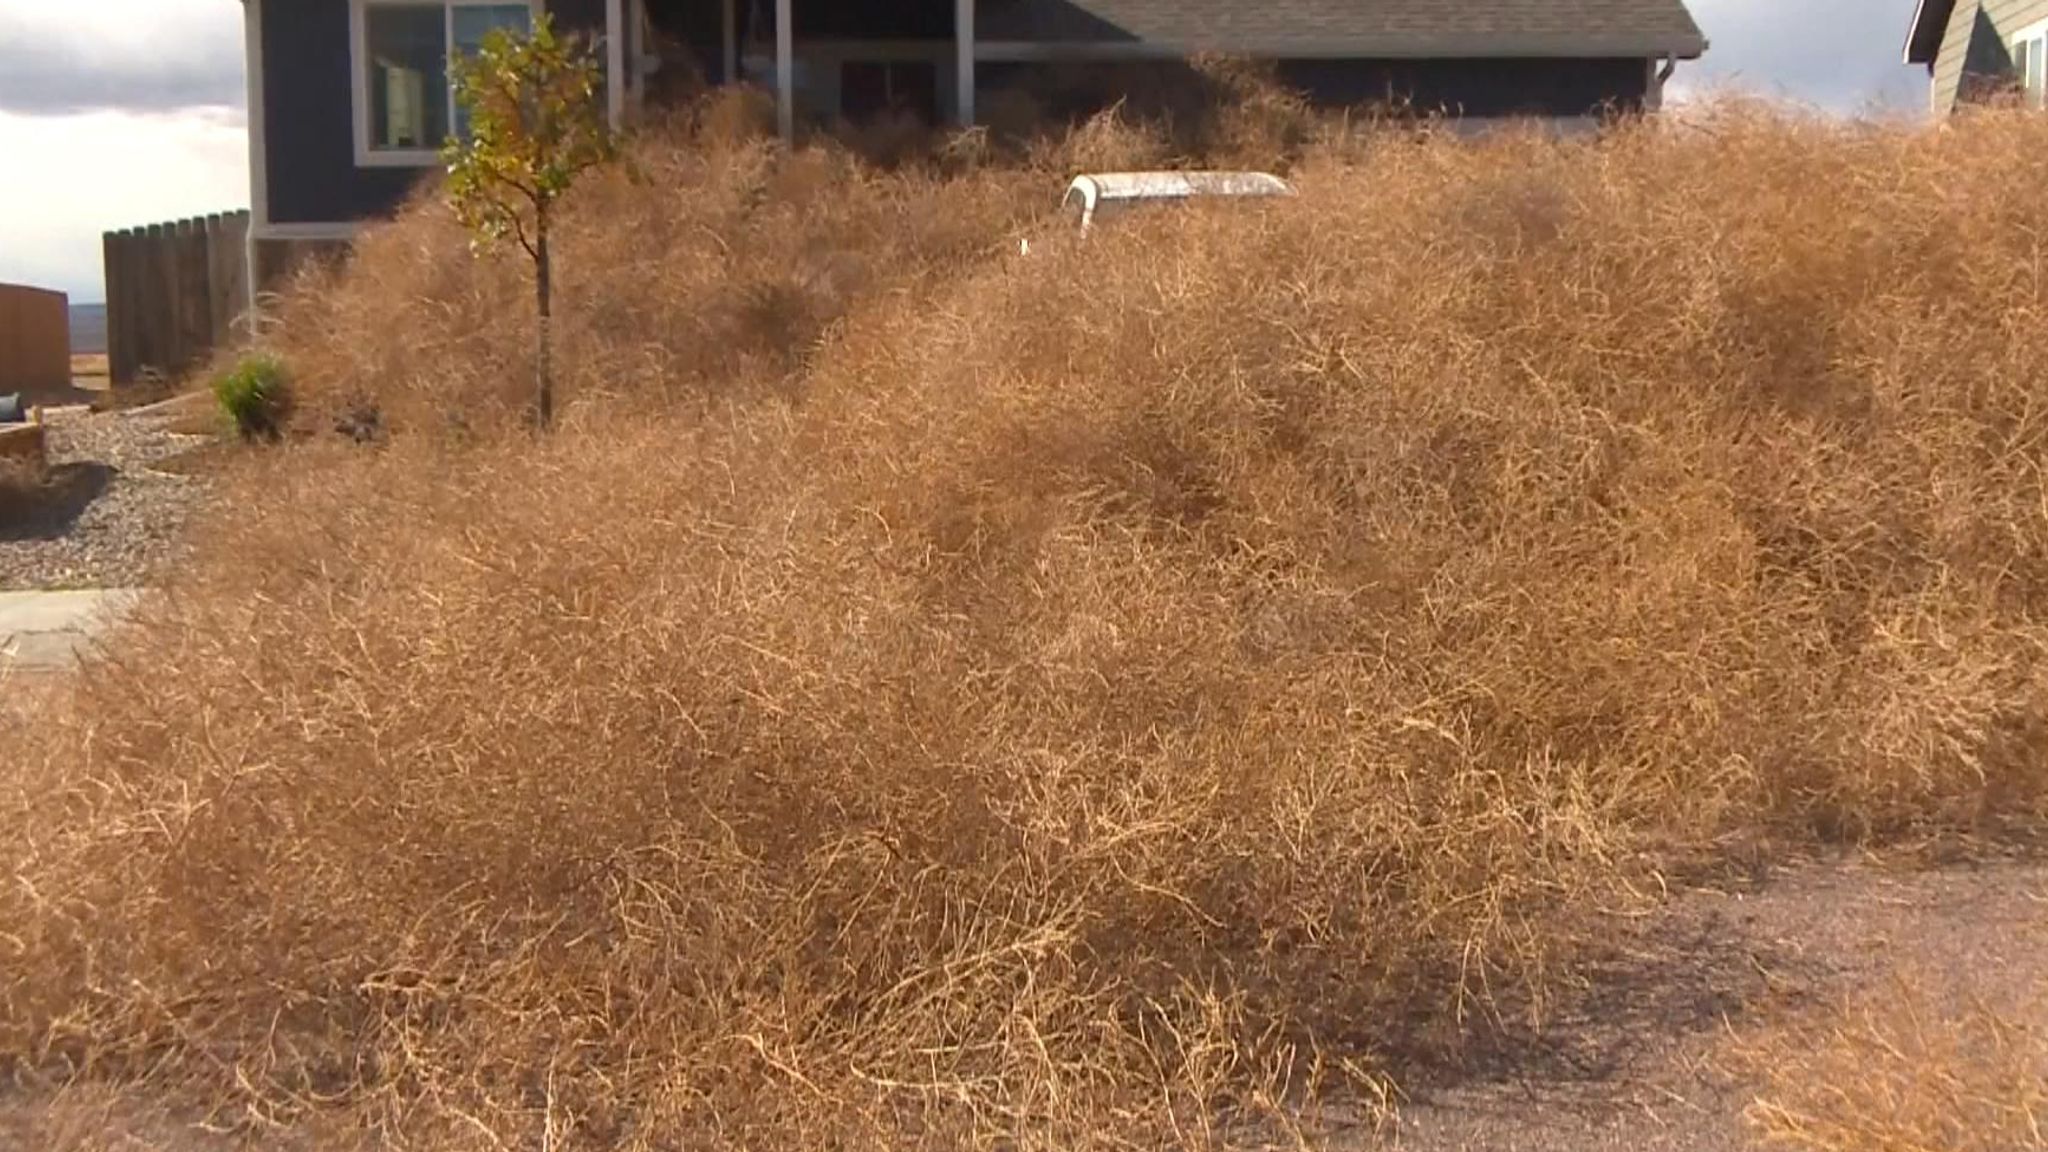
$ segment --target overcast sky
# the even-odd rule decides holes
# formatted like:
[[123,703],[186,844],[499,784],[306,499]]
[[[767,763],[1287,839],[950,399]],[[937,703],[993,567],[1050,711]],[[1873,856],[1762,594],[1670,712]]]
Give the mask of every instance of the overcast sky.
[[[101,299],[100,234],[105,230],[248,206],[241,4],[228,0],[0,0],[0,152],[9,169],[0,182],[0,282],[23,282],[66,290],[81,302]],[[1688,0],[1712,45],[1704,61],[1680,67],[1675,94],[1735,86],[1849,113],[1877,110],[1918,111],[1925,103],[1925,74],[1898,61],[1913,0]]]

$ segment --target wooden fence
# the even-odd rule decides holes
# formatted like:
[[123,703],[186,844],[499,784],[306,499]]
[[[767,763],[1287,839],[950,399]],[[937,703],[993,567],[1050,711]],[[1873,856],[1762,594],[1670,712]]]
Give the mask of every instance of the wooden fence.
[[0,283],[0,394],[67,388],[71,381],[68,299],[64,293]]
[[245,211],[106,233],[103,238],[107,311],[109,372],[113,385],[126,385],[150,375],[173,379],[203,364],[216,349],[226,346],[245,334],[250,303],[246,251],[250,220]]

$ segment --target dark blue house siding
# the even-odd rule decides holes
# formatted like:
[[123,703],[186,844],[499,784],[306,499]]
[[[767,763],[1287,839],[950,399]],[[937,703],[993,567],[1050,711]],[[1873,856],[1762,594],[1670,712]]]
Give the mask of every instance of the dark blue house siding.
[[[1644,59],[1289,59],[1272,61],[1280,84],[1299,92],[1320,108],[1403,107],[1413,112],[1475,117],[1575,117],[1640,110],[1647,95],[1650,64]],[[984,62],[978,67],[977,90],[984,98],[999,98],[1006,90],[1029,94],[1036,109],[1055,121],[1077,119],[1121,101],[1138,116],[1199,107],[1210,94],[1207,82],[1187,64],[1172,61],[1070,62]]]
[[333,223],[387,215],[398,206],[423,170],[410,168],[358,168],[355,163],[348,0],[261,0],[264,127],[269,221],[276,224]]
[[[268,221],[274,224],[334,223],[386,217],[395,211],[418,181],[435,170],[409,167],[358,167],[355,162],[349,0],[261,0],[263,92]],[[606,0],[550,0],[559,29],[603,33]]]
[[1279,79],[1324,107],[1348,107],[1395,104],[1418,112],[1480,117],[1538,116],[1570,117],[1594,115],[1606,111],[1634,111],[1641,108],[1649,83],[1649,63],[1642,59],[1505,59],[1373,60],[1289,60],[1278,63]]

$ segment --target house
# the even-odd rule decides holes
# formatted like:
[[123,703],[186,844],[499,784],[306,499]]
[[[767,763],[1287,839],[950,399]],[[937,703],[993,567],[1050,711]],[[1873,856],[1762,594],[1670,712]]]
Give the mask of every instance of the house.
[[[1654,108],[1675,61],[1698,58],[1707,44],[1681,0],[245,0],[252,168],[252,262],[260,284],[296,245],[347,240],[361,221],[390,213],[424,169],[437,165],[436,144],[460,127],[445,73],[448,54],[475,46],[493,26],[523,26],[545,6],[561,30],[591,35],[599,47],[611,116],[622,121],[669,77],[685,70],[712,84],[745,79],[773,89],[784,134],[806,121],[856,120],[891,110],[962,124],[977,123],[977,107],[1010,89],[1040,88],[1073,104],[1108,99],[1151,83],[1150,77],[1199,52],[1217,51],[1271,61],[1285,81],[1327,106],[1395,100],[1465,116],[1589,117],[1608,109]],[[1075,111],[1054,98],[1048,112]]]
[[1931,110],[1936,119],[1946,118],[1962,106],[2018,91],[2037,107],[2042,101],[2048,52],[2048,0],[1917,0],[1904,52],[1905,63],[1925,66],[1929,72]]

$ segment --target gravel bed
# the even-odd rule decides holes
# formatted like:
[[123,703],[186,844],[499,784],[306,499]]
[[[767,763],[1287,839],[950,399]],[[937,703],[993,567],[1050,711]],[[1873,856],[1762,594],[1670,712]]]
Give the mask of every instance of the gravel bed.
[[204,442],[206,438],[171,431],[174,413],[166,411],[91,413],[81,411],[52,415],[48,429],[53,486],[38,515],[0,523],[0,590],[131,587],[144,585],[176,553],[182,530],[203,492],[203,482],[189,476],[151,470],[150,465]]

